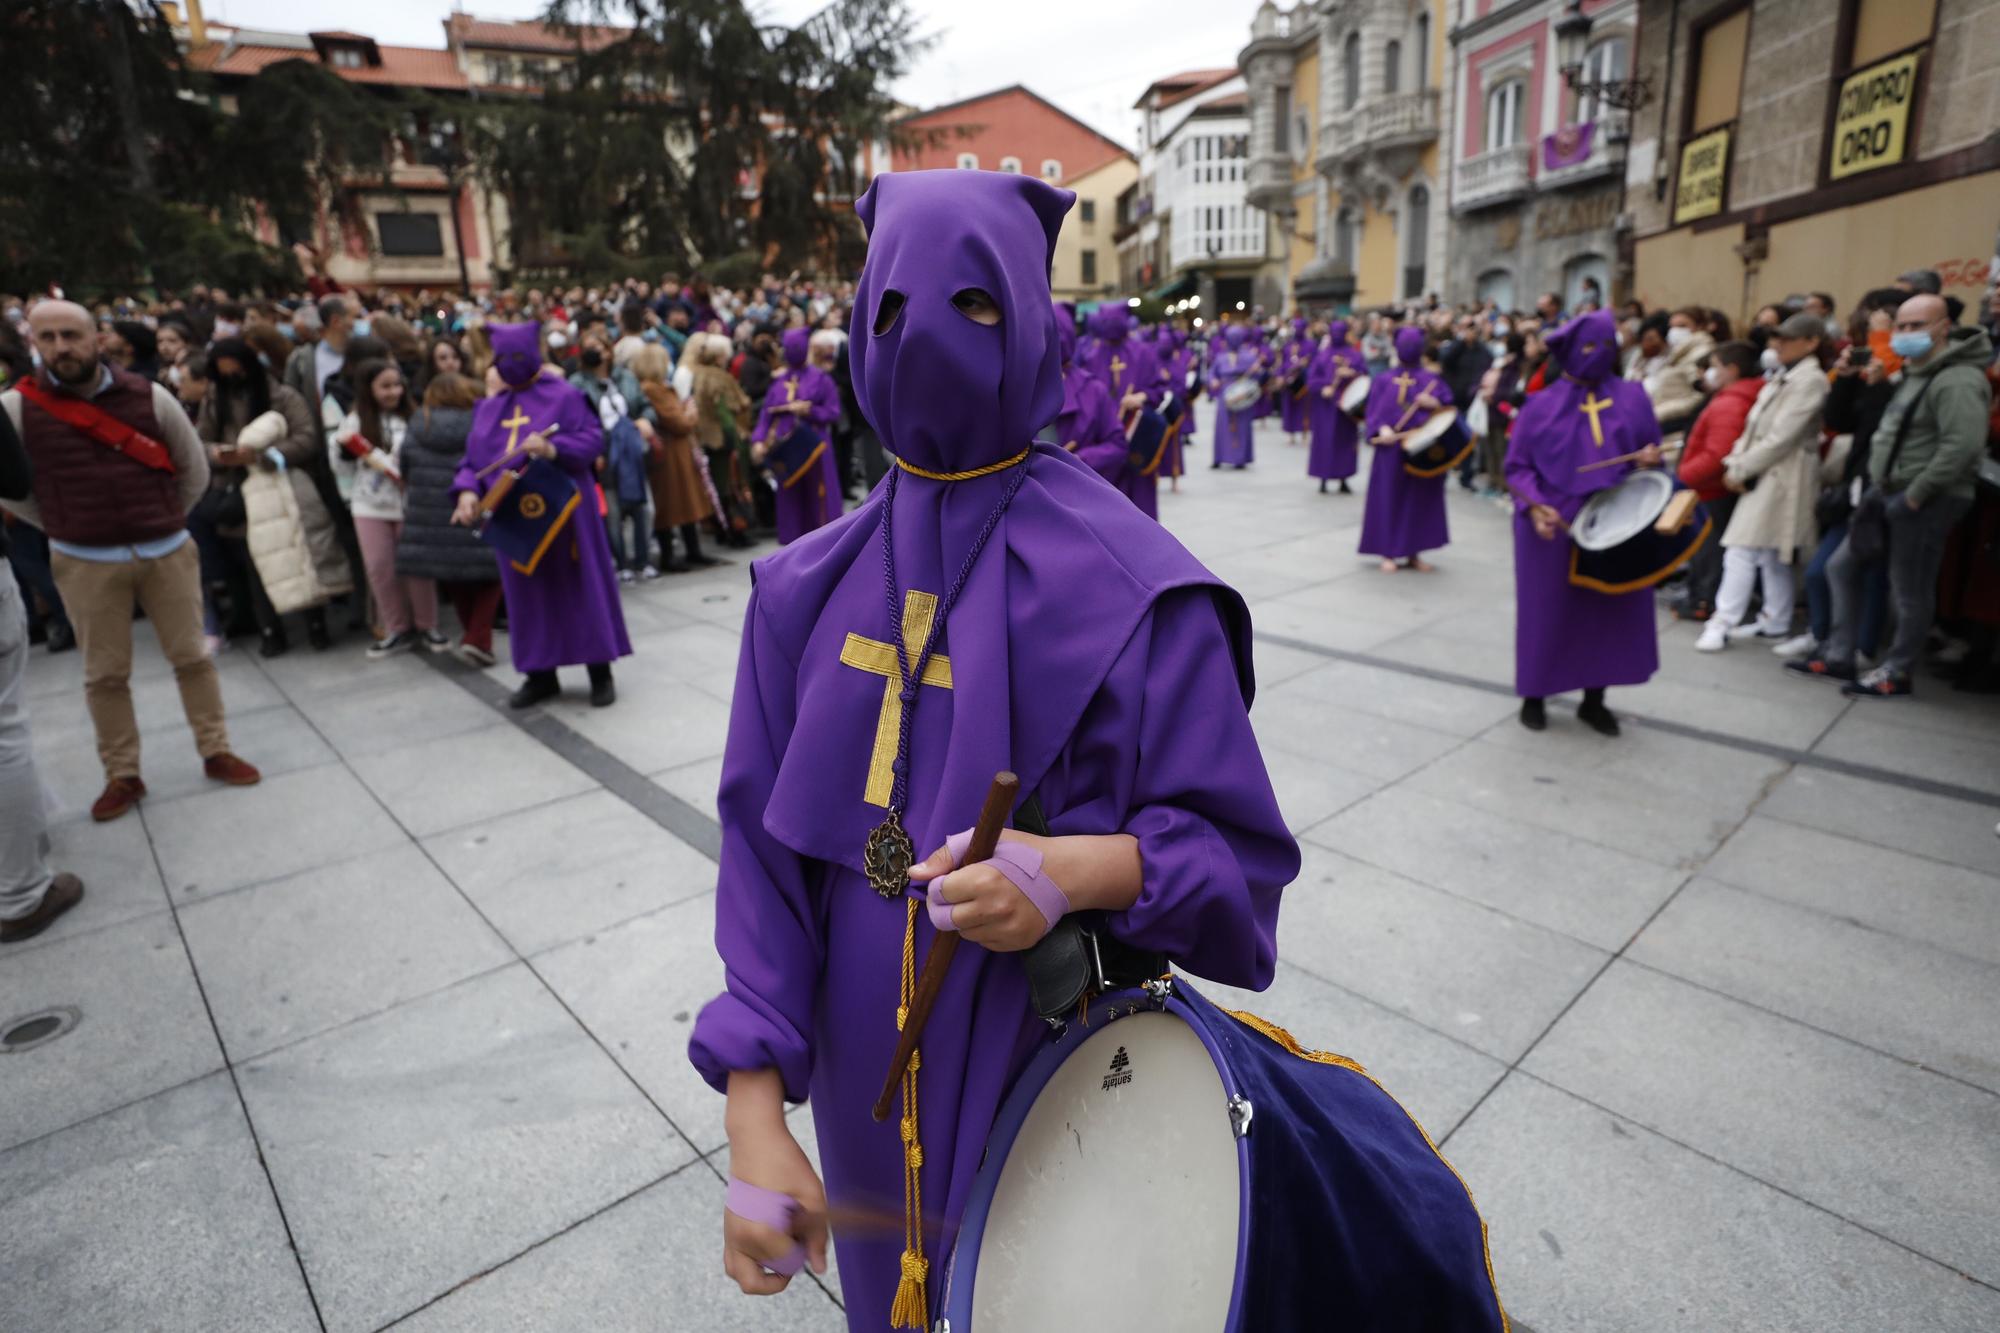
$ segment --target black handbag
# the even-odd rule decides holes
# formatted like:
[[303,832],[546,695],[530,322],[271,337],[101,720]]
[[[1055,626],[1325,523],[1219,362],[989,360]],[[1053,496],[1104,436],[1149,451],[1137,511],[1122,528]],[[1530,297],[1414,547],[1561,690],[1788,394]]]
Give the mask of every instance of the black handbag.
[[1886,555],[1888,544],[1887,505],[1892,496],[1885,486],[1886,478],[1893,475],[1909,426],[1935,376],[1926,378],[1898,422],[1895,437],[1881,479],[1873,478],[1855,506],[1849,520],[1847,541],[1854,557],[1865,564],[1879,561]]

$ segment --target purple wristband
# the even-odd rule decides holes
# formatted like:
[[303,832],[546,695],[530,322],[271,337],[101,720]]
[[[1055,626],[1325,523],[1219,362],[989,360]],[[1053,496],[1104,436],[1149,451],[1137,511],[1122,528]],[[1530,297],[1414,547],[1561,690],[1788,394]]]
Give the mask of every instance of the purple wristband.
[[[1070,902],[1061,887],[1042,871],[1044,859],[1041,853],[1022,841],[1002,839],[989,863],[1026,896],[1044,918],[1043,934],[1070,911]],[[940,931],[956,930],[952,917],[955,906],[933,893],[927,898],[927,909],[933,927]],[[956,861],[960,858],[970,839],[969,832],[947,840]]]
[[[801,1207],[796,1200],[781,1192],[754,1185],[733,1177],[728,1181],[725,1208],[746,1221],[769,1227],[785,1234],[790,1234]],[[804,1243],[795,1241],[792,1249],[778,1259],[759,1262],[768,1272],[787,1277],[797,1274],[805,1264],[806,1254]]]

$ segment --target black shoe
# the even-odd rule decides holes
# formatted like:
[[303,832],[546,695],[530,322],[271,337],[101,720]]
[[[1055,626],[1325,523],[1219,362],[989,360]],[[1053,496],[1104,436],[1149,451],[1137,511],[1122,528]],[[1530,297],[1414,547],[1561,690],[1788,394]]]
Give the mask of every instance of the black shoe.
[[313,650],[323,652],[331,648],[332,642],[324,616],[317,616],[308,619],[307,626],[308,643]]
[[68,620],[50,622],[46,632],[46,649],[52,655],[73,649],[77,645],[74,630]]
[[289,649],[289,642],[282,630],[262,634],[258,651],[261,658],[269,659],[284,655]]
[[1547,724],[1545,702],[1539,698],[1525,698],[1522,703],[1519,715],[1519,722],[1527,729],[1537,732],[1545,730]]
[[1326,494],[1328,489],[1326,480],[1322,479],[1319,486],[1319,493]]
[[617,697],[615,683],[610,675],[606,674],[600,678],[592,678],[590,685],[589,701],[592,707],[599,708],[607,707],[615,703]]
[[1852,683],[1856,678],[1856,672],[1851,663],[1838,663],[1817,656],[1784,662],[1783,669],[1794,676],[1841,685]]
[[517,710],[525,709],[558,696],[562,690],[554,671],[529,673],[509,699],[509,708]]
[[36,910],[27,916],[0,923],[0,943],[10,943],[27,940],[39,934],[84,897],[84,885],[77,876],[64,872],[55,875]]
[[1600,701],[1587,700],[1578,708],[1577,715],[1578,719],[1602,735],[1609,737],[1618,737],[1621,733],[1620,725],[1616,716]]
[[1339,482],[1339,493],[1343,495],[1350,495],[1353,493],[1347,480],[1344,479]]

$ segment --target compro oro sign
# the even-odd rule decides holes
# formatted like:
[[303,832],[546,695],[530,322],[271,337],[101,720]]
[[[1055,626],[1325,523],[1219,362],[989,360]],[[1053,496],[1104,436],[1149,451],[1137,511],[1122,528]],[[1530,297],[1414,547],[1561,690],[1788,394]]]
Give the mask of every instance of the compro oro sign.
[[1854,73],[1840,85],[1830,145],[1829,179],[1837,179],[1903,161],[1906,150],[1906,135],[1914,100],[1917,72],[1922,52],[1913,52]]
[[1731,127],[1723,127],[1687,141],[1682,148],[1673,216],[1676,225],[1721,213],[1727,174]]

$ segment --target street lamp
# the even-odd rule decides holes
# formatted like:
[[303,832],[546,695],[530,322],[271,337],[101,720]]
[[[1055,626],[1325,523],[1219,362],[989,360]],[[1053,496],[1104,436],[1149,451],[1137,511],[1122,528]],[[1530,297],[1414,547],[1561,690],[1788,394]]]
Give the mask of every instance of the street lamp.
[[1652,93],[1649,80],[1642,76],[1620,79],[1592,79],[1585,70],[1593,19],[1582,11],[1582,0],[1571,0],[1567,12],[1555,25],[1559,66],[1566,85],[1579,100],[1594,99],[1624,112],[1634,112],[1650,102]]
[[429,131],[426,156],[430,164],[443,172],[447,181],[449,208],[463,296],[470,299],[469,269],[464,246],[459,205],[460,175],[467,163],[455,124],[448,118],[434,122]]

